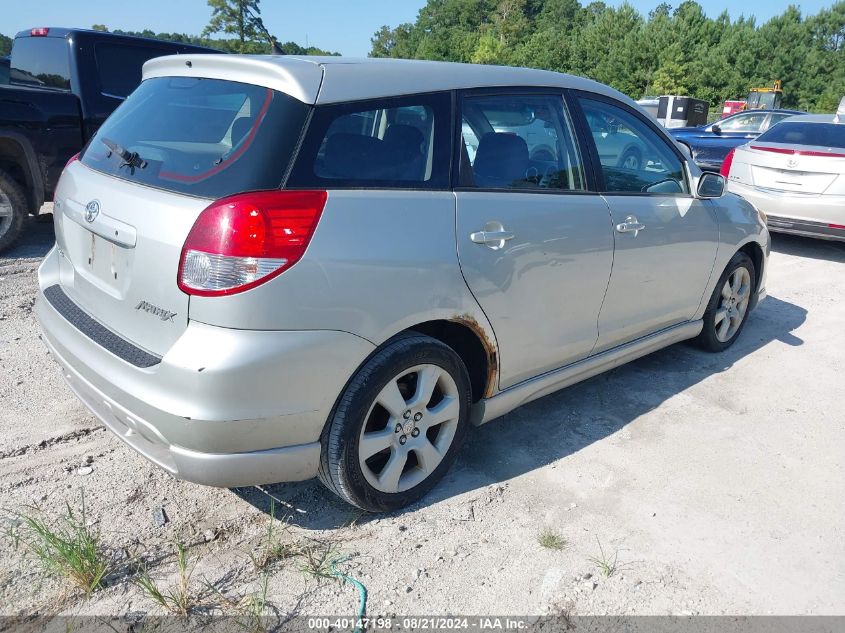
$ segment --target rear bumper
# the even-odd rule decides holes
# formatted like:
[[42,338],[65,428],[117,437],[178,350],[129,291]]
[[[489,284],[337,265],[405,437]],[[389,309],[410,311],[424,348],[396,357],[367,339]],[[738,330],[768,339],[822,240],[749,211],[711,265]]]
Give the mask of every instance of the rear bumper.
[[837,241],[845,241],[845,228],[831,227],[829,224],[776,216],[773,215],[768,217],[768,225],[770,231]]
[[746,199],[768,216],[768,227],[771,232],[778,232],[832,240],[845,240],[845,229],[836,227],[845,227],[845,196],[821,195],[800,195],[764,190],[734,182],[729,182],[728,190]]
[[140,368],[109,352],[65,319],[44,296],[43,290],[58,283],[55,249],[47,256],[39,272],[40,292],[35,306],[45,342],[74,393],[119,438],[149,460],[181,479],[212,486],[230,487],[309,479],[317,474],[320,451],[319,437],[335,400],[350,375],[374,348],[369,342],[348,333],[325,331],[256,331],[223,329],[193,321],[156,366]]

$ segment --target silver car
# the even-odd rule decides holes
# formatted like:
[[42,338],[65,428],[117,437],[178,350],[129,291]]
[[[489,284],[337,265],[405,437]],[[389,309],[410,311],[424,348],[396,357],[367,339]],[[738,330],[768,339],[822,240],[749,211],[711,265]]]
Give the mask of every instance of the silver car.
[[[37,312],[47,345],[79,398],[125,443],[178,478],[209,485],[231,487],[318,477],[347,502],[377,512],[419,500],[449,468],[471,425],[482,425],[520,405],[678,341],[693,339],[712,352],[733,344],[764,290],[770,236],[755,207],[735,195],[723,195],[724,181],[718,174],[703,175],[664,131],[625,95],[586,79],[537,70],[394,60],[181,55],[147,62],[142,84],[110,118],[60,179],[55,202],[56,245],[40,267]],[[591,133],[588,121],[613,119],[638,141],[650,158],[641,168],[600,161],[602,136]],[[539,129],[551,151],[532,159],[522,131]],[[460,130],[470,130],[478,143],[471,159]]]
[[725,161],[721,172],[728,178],[728,189],[750,201],[768,217],[768,227],[773,231],[833,240],[845,241],[845,98],[836,115],[807,115],[791,117],[777,124],[753,141],[734,150]]

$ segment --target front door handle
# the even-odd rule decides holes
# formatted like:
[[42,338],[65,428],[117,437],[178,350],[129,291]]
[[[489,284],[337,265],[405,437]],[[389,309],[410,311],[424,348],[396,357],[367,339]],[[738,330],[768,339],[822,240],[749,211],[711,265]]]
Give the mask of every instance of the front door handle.
[[482,231],[474,232],[470,234],[470,239],[473,243],[485,245],[494,250],[500,249],[504,247],[507,241],[514,239],[515,233],[508,231],[498,222],[488,222]]
[[635,237],[636,237],[639,231],[643,230],[647,227],[638,221],[636,217],[632,215],[630,215],[625,218],[624,222],[616,225],[616,232],[623,233],[633,232]]

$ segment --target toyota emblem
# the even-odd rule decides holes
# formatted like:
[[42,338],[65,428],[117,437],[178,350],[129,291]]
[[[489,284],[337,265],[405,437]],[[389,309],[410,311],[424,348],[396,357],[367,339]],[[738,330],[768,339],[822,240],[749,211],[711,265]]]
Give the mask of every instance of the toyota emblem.
[[100,206],[98,200],[92,200],[86,205],[85,212],[85,219],[88,223],[92,223],[98,216],[100,211]]

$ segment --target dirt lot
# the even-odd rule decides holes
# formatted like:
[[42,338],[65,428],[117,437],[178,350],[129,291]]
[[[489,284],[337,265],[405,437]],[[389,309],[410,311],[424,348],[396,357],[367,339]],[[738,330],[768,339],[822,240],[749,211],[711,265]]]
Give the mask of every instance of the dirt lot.
[[[737,345],[722,355],[708,355],[682,343],[522,408],[473,432],[452,474],[422,503],[398,514],[365,516],[336,500],[315,481],[256,489],[216,490],[176,481],[147,463],[101,427],[74,398],[41,343],[32,310],[38,262],[52,242],[52,224],[34,224],[29,236],[0,265],[0,503],[7,531],[15,526],[14,513],[34,504],[50,522],[79,505],[83,490],[88,518],[118,566],[106,588],[85,601],[4,540],[0,549],[0,613],[117,614],[164,611],[131,582],[139,561],[162,588],[176,584],[175,542],[187,543],[194,603],[236,612],[268,581],[267,614],[354,614],[359,595],[352,585],[319,576],[331,561],[369,589],[367,613],[424,614],[845,614],[845,366],[845,245],[776,236],[768,280],[770,296],[753,315]],[[252,560],[265,548],[270,498],[282,519],[276,534],[286,557],[257,569]],[[537,537],[546,530],[561,537],[560,549],[542,547]],[[611,571],[602,574],[600,548]]]

